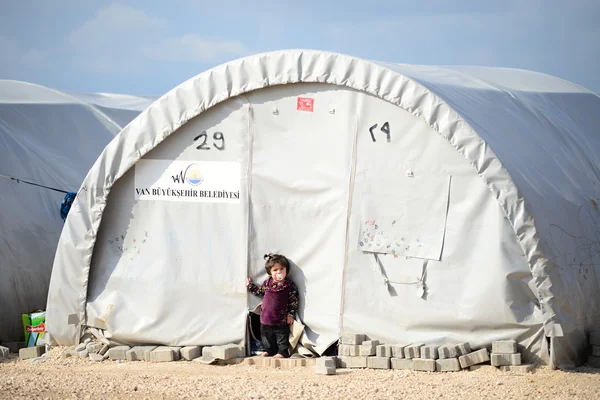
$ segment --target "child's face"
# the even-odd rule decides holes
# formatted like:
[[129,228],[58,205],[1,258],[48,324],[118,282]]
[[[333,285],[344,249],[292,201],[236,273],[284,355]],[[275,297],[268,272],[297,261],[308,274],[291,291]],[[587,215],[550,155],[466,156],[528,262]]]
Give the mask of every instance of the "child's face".
[[286,269],[280,264],[276,262],[271,269],[271,276],[276,282],[280,282],[284,281],[285,277],[286,277],[287,273]]

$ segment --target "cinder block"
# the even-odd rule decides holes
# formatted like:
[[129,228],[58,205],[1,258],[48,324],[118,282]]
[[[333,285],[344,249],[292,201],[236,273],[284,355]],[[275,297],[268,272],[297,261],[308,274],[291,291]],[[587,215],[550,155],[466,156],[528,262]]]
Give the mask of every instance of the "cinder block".
[[149,361],[150,359],[149,353],[158,347],[156,346],[135,346],[126,352],[126,359],[129,361]]
[[491,353],[491,365],[498,367],[498,366],[517,365],[521,365],[521,354],[501,354]]
[[522,365],[514,366],[515,365],[507,366],[503,366],[499,367],[500,370],[504,372],[510,372],[508,371],[523,373],[531,372],[534,368],[534,365],[530,364],[524,364],[526,365]]
[[392,357],[391,345],[378,345],[376,348],[376,356],[379,357],[386,357],[388,358]]
[[314,370],[316,374],[329,375],[334,375],[336,374],[336,370],[335,366],[331,367],[331,366],[320,365],[316,365]]
[[459,361],[462,368],[466,368],[473,365],[482,363],[490,360],[488,351],[484,348],[459,357]]
[[354,345],[358,345],[362,344],[365,339],[365,335],[363,334],[356,334],[346,333],[348,334],[343,334],[341,340],[342,344]]
[[412,370],[413,368],[413,359],[409,359],[405,358],[402,359],[398,358],[392,358],[390,359],[391,369],[406,370]]
[[316,359],[316,367],[331,367],[335,368],[336,367],[336,363],[334,358],[332,357],[321,357]]
[[25,343],[23,342],[6,342],[2,344],[9,349],[10,353],[19,353],[19,350],[22,348],[26,347]]
[[372,357],[367,357],[367,368],[380,369],[390,369],[390,358],[388,357],[384,357],[370,356]]
[[492,353],[499,354],[513,354],[517,353],[517,342],[514,340],[501,340],[497,341],[492,341]]
[[590,332],[590,344],[593,345],[600,346],[600,331]]
[[420,358],[420,348],[424,345],[422,344],[413,344],[415,345],[410,345],[405,347],[404,350],[404,354],[405,358],[410,359],[416,358]]
[[39,357],[43,354],[45,353],[45,346],[41,345],[38,346],[21,348],[19,351],[19,358],[23,360],[28,359]]
[[[212,346],[211,351],[213,357],[224,360],[234,358],[240,358],[245,356],[245,350],[244,346],[237,345],[231,344],[219,346]],[[204,350],[203,355],[204,357]]]
[[8,347],[0,346],[0,359],[8,358],[10,351]]
[[438,358],[438,347],[436,346],[422,346],[420,349],[420,357],[424,359],[434,359],[434,360]]
[[150,361],[155,362],[167,362],[176,361],[180,359],[180,347],[160,346],[150,352]]
[[355,357],[349,357],[348,359],[350,360],[350,364],[347,368],[366,368],[367,366],[367,358],[369,357],[361,356],[357,356]]
[[592,356],[599,357],[600,357],[600,346],[592,346]]
[[130,346],[115,346],[117,347],[109,348],[108,353],[110,359],[113,360],[125,360],[127,359],[126,354],[126,352],[130,350]]
[[589,356],[586,364],[591,367],[596,368],[600,368],[600,357],[593,356]]
[[360,345],[357,345],[339,344],[338,354],[344,356],[358,356],[359,354],[360,349]]
[[379,341],[375,340],[376,341],[364,341],[360,346],[359,351],[359,355],[362,356],[374,356],[376,353],[376,348],[379,344]]
[[404,355],[404,348],[407,346],[403,345],[392,345],[391,347],[392,357],[400,359],[405,358]]
[[472,352],[471,348],[468,342],[464,342],[456,345],[457,355],[457,356],[461,357],[460,356],[466,355]]
[[336,360],[336,364],[337,368],[350,368],[351,361],[349,356],[338,356]]
[[434,359],[414,358],[413,359],[413,370],[419,371],[423,371],[434,372],[436,369],[436,364]]
[[201,347],[199,346],[186,346],[180,349],[181,357],[185,360],[190,361],[197,358],[201,356]]
[[459,371],[461,370],[460,364],[458,358],[446,358],[444,359],[440,359],[436,360],[436,371],[444,372]]
[[445,344],[447,345],[440,346],[438,349],[438,355],[439,359],[449,359],[458,357],[458,353],[456,345],[450,344]]

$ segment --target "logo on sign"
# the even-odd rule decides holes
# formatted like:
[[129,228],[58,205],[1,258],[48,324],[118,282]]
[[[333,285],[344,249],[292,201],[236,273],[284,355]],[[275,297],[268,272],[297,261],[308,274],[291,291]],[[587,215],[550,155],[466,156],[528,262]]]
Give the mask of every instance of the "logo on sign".
[[314,110],[314,99],[312,98],[298,97],[297,100],[297,110],[302,111],[306,111],[313,112]]
[[45,324],[43,323],[39,324],[41,325],[36,326],[26,325],[26,331],[30,333],[41,333],[45,332]]
[[204,180],[201,170],[199,165],[195,164],[191,164],[184,170],[180,170],[179,174],[171,176],[174,183],[179,183],[183,184],[186,182],[193,186],[197,186],[201,184]]

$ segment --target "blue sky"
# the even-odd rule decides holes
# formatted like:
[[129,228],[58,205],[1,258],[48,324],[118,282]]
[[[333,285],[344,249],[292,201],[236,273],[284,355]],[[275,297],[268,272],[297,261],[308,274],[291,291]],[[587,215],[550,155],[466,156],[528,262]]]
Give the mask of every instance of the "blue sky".
[[444,65],[479,65],[528,69],[561,77],[600,93],[600,0],[515,0],[345,1],[307,0],[292,2],[264,0],[235,0],[213,1],[190,0],[109,2],[86,0],[3,0],[0,5],[0,79],[18,79],[69,92],[110,92],[143,95],[160,95],[188,79],[218,64],[255,53],[290,48],[308,48],[338,52],[374,60],[413,64]]

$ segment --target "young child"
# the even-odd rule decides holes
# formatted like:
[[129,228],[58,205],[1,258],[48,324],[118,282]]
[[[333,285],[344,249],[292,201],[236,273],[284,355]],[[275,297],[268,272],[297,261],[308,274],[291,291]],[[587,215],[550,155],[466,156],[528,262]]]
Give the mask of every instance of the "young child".
[[270,254],[263,256],[266,261],[265,268],[270,277],[260,286],[254,284],[251,278],[248,278],[247,289],[253,294],[264,298],[260,315],[261,329],[261,338],[266,351],[260,355],[267,357],[284,358],[289,357],[289,325],[293,324],[298,307],[298,290],[296,284],[287,277],[290,267],[287,258],[281,254]]

